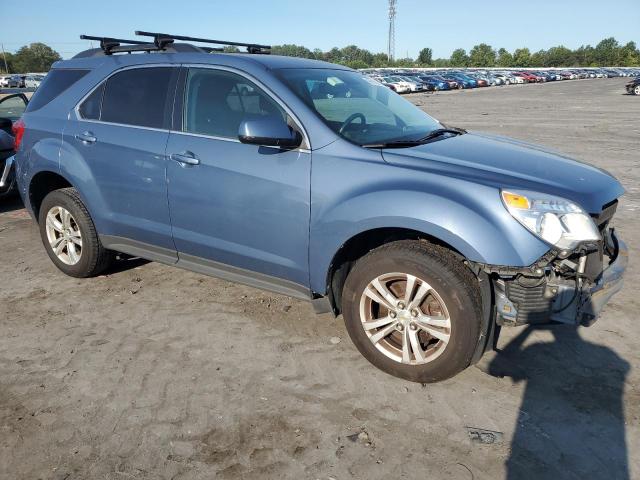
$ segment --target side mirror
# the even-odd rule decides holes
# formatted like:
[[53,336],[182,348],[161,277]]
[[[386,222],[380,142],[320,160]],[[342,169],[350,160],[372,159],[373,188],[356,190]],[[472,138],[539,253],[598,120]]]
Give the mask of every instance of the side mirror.
[[238,137],[241,143],[290,149],[296,148],[300,146],[302,142],[302,135],[297,131],[291,128],[281,117],[275,116],[268,116],[268,117],[244,120],[239,127]]
[[6,132],[4,130],[0,130],[0,152],[5,151],[13,150],[14,148],[14,137],[10,135]]

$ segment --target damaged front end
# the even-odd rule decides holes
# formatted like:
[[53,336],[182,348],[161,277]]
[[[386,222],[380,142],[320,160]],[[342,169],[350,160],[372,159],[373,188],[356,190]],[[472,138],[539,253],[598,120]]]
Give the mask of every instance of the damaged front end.
[[616,201],[594,219],[601,234],[601,241],[584,243],[571,251],[552,249],[530,267],[517,268],[480,264],[474,264],[475,268],[487,274],[491,280],[495,307],[495,322],[501,326],[512,326],[535,324],[559,323],[588,326],[593,324],[610,298],[622,288],[623,276],[628,260],[628,249],[608,225],[617,205]]

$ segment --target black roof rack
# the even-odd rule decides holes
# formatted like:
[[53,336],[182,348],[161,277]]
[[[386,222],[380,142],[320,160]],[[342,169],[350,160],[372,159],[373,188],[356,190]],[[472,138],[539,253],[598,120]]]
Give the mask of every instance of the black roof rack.
[[185,43],[175,43],[176,40],[213,44],[223,46],[245,47],[248,54],[269,54],[271,47],[267,45],[216,40],[153,32],[135,31],[136,35],[153,37],[153,41],[132,40],[98,36],[80,35],[80,39],[100,42],[100,48],[88,50],[79,53],[73,58],[79,58],[109,55],[117,53],[149,52],[225,52],[223,47],[198,46]]
[[[251,43],[233,42],[229,41],[208,39],[188,36],[176,35],[155,32],[135,31],[136,35],[154,37],[154,44],[159,48],[176,40],[192,42],[206,43],[227,46],[246,47],[247,53],[254,54],[269,54],[270,52],[271,46]],[[218,48],[202,48],[206,51],[223,51]]]
[[100,47],[103,51],[105,55],[110,55],[114,53],[130,53],[136,51],[141,51],[146,52],[158,50],[158,47],[153,43],[136,40],[130,40],[107,37],[103,37],[84,35],[80,35],[80,39],[85,40],[100,41]]

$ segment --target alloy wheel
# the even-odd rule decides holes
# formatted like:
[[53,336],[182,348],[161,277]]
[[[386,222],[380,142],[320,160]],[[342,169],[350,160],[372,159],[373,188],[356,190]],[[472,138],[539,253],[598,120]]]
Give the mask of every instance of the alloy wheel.
[[417,365],[429,363],[439,357],[447,347],[451,334],[451,320],[444,302],[439,294],[424,280],[406,273],[388,273],[377,277],[368,284],[361,296],[360,303],[360,317],[364,331],[375,347],[387,357],[399,363],[410,365]]
[[74,218],[69,211],[62,207],[58,206],[54,206],[48,212],[46,218],[46,234],[51,248],[53,252],[60,261],[67,265],[75,265],[80,261],[82,254],[82,235],[79,226]]

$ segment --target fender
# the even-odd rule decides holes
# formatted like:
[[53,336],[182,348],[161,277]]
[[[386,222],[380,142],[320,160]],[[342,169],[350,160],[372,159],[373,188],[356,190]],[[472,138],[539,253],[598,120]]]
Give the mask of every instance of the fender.
[[[29,198],[29,187],[33,178],[40,172],[51,172],[59,175],[59,157],[62,140],[60,133],[60,121],[52,118],[40,116],[31,116],[27,113],[24,117],[28,127],[25,132],[21,148],[15,155],[16,178],[20,194],[28,211],[33,215],[34,211]],[[25,149],[24,145],[32,145],[31,149]]]
[[[313,161],[310,239],[310,284],[312,291],[322,294],[327,293],[327,275],[335,255],[347,241],[364,232],[380,228],[399,228],[413,230],[435,238],[451,246],[469,260],[482,263],[515,266],[529,266],[551,248],[521,226],[504,208],[497,188],[457,178],[420,172],[400,167],[394,168],[380,159],[379,152],[370,152],[370,158],[363,160],[342,154],[338,157],[330,146],[314,153]],[[339,178],[332,174],[337,161],[343,174]],[[346,148],[334,147],[339,151]]]

